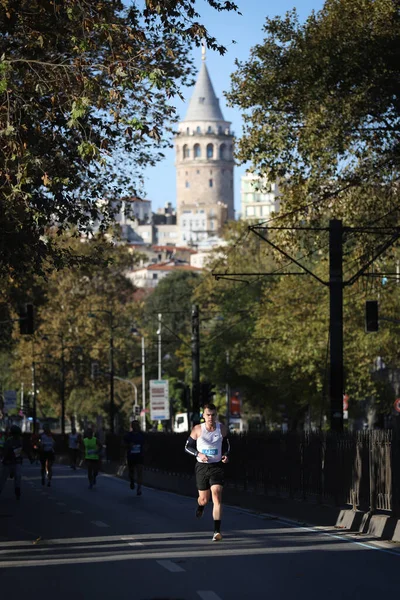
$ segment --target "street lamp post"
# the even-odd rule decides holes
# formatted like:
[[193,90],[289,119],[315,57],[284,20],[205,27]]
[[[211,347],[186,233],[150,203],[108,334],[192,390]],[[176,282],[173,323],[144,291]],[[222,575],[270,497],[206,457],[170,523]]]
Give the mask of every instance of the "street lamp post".
[[61,343],[61,358],[60,367],[61,371],[60,384],[60,391],[61,413],[61,429],[62,435],[65,435],[65,380],[65,353],[64,337],[62,333],[42,333],[43,340],[51,336],[55,336],[59,338]]
[[162,373],[161,356],[162,352],[161,351],[161,343],[162,323],[162,315],[160,312],[158,315],[158,328],[157,332],[158,340],[158,380],[162,380]]
[[146,394],[145,389],[146,391],[145,374],[145,342],[143,335],[141,339],[142,355],[142,422],[141,427],[144,432],[146,428],[146,412],[145,414],[146,406]]
[[114,330],[113,312],[105,309],[97,309],[93,310],[89,313],[89,317],[95,317],[94,313],[98,312],[104,313],[108,315],[110,320],[110,329],[109,352],[109,372],[110,394],[109,419],[110,417],[110,430],[111,434],[114,434],[114,417],[115,413],[114,394],[114,338],[113,334]]

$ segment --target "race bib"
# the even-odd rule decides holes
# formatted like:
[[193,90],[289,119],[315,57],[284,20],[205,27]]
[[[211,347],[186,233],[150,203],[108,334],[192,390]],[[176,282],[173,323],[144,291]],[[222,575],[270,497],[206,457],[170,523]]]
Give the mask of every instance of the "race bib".
[[130,454],[140,454],[141,452],[141,444],[135,444],[131,447]]
[[97,455],[97,450],[93,449],[89,449],[88,451],[87,449],[87,455],[90,456]]
[[201,453],[205,454],[207,456],[216,456],[218,453],[218,449],[216,448],[209,448],[207,449],[201,450]]
[[22,448],[15,448],[13,449],[14,455],[17,459],[18,458],[21,456],[22,452]]

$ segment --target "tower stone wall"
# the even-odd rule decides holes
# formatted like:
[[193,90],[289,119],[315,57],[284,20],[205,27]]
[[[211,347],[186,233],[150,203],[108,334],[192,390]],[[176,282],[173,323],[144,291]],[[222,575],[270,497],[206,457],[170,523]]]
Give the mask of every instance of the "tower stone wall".
[[230,129],[230,123],[224,120],[204,61],[203,62],[186,117],[180,124],[175,140],[177,191],[177,217],[178,225],[183,234],[182,242],[195,242],[220,233],[225,222],[234,218],[233,141],[234,137]]

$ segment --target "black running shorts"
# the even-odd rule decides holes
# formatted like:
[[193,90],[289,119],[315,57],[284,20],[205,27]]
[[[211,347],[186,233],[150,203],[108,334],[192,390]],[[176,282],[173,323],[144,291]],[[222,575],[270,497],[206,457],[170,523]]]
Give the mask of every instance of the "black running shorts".
[[216,485],[224,486],[224,467],[222,462],[214,463],[203,463],[197,462],[195,469],[197,489],[201,491],[209,490],[211,486]]
[[46,463],[47,461],[50,462],[54,462],[55,458],[55,456],[54,452],[50,451],[42,451],[40,454],[40,460],[42,464]]

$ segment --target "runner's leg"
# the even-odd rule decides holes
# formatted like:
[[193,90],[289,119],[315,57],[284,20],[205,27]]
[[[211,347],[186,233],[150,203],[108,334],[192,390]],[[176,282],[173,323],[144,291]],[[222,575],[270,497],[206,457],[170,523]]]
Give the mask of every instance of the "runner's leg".
[[14,468],[14,480],[15,494],[17,499],[19,499],[21,495],[21,479],[22,465],[20,464],[16,464]]
[[141,489],[142,485],[143,475],[143,464],[139,463],[136,466],[137,483],[138,483],[137,495],[141,495],[142,493]]
[[223,486],[218,484],[211,485],[211,491],[213,503],[213,508],[214,530],[214,534],[213,541],[220,541],[222,538],[220,531],[221,526],[222,508],[222,496]]
[[10,467],[5,465],[2,465],[2,467],[0,475],[0,494],[9,476],[10,472]]

